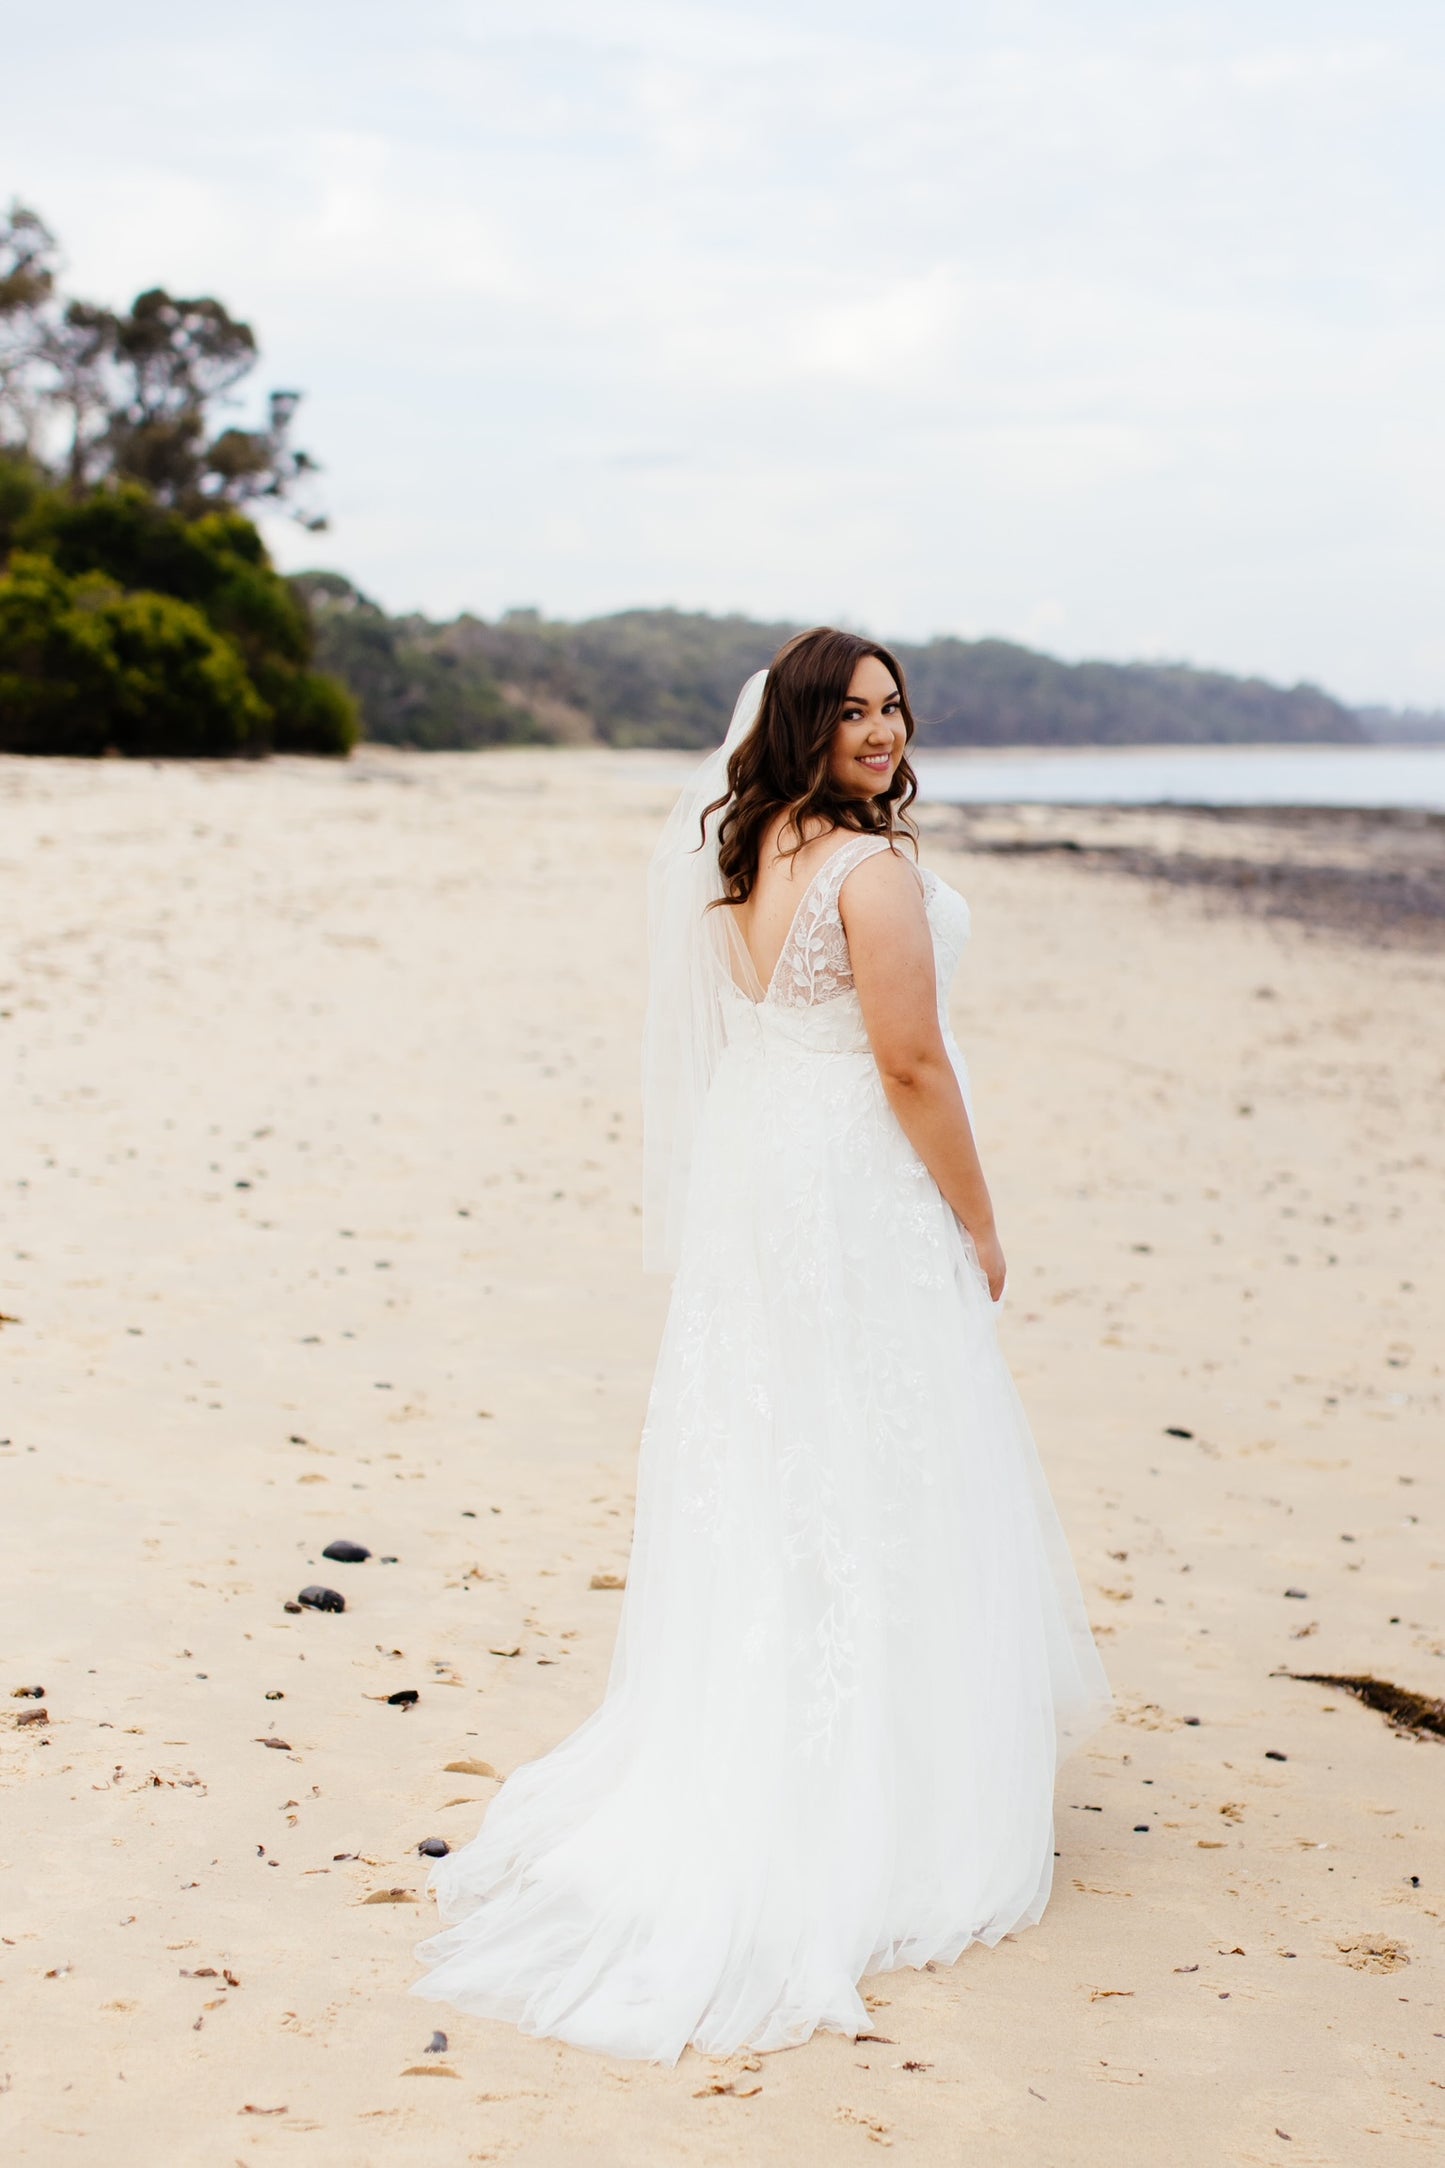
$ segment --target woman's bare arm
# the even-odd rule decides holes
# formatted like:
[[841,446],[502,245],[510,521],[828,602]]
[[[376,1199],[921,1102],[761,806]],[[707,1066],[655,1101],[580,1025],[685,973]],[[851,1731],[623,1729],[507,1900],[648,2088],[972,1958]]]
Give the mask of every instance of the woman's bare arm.
[[938,1017],[934,953],[921,889],[915,870],[897,854],[881,852],[861,863],[844,881],[839,903],[864,1021],[886,1095],[907,1137],[973,1241],[996,1302],[1002,1293],[1006,1271],[989,1194],[958,1080],[945,1048]]

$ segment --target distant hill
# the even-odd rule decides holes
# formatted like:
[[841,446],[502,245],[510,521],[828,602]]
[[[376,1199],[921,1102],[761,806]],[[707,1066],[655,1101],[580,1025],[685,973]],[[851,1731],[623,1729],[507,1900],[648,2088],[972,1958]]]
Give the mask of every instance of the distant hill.
[[1265,681],[1175,664],[1066,663],[998,639],[967,642],[941,638],[921,647],[901,647],[896,651],[908,677],[910,699],[921,720],[920,736],[932,745],[1096,745],[1259,742],[1359,742],[1366,736],[1353,712],[1314,686],[1279,687]]
[[[359,703],[368,738],[441,750],[509,742],[597,742],[626,747],[707,747],[722,737],[739,687],[799,625],[668,610],[634,610],[572,624],[516,609],[493,623],[466,614],[443,624],[418,615],[391,619],[339,574],[299,574],[292,584],[308,603],[315,623],[318,664],[347,683]],[[1181,665],[1065,663],[1006,641],[942,639],[923,644],[891,643],[906,673],[923,746],[1363,741],[1368,734],[1352,711],[1312,686],[1282,687]]]
[[1445,710],[1395,709],[1383,706],[1369,706],[1358,709],[1356,713],[1366,735],[1372,742],[1402,746],[1445,745]]

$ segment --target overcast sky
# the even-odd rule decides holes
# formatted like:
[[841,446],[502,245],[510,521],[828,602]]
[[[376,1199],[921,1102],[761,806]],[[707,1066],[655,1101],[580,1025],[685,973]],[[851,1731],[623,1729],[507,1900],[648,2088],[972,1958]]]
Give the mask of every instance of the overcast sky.
[[298,439],[325,463],[330,535],[269,530],[284,564],[334,563],[391,609],[539,606],[561,616],[659,603],[850,623],[901,636],[1003,634],[1070,656],[1170,657],[1322,683],[1349,698],[1445,705],[1445,9],[1438,0],[769,0],[754,7],[675,0],[252,1],[245,9],[77,0],[10,20],[0,190],[33,204],[61,235],[76,291],[117,303],[147,284],[217,294],[261,334],[264,382],[305,389]]

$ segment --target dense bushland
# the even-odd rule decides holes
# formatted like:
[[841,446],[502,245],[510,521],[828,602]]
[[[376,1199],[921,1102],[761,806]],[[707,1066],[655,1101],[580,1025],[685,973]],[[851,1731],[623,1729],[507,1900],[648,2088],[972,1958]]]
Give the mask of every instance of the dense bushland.
[[[672,610],[635,610],[577,623],[548,620],[529,610],[512,611],[493,623],[468,615],[441,624],[419,616],[389,617],[338,574],[314,572],[293,582],[313,607],[320,661],[348,684],[361,706],[366,735],[402,745],[461,746],[536,739],[634,746],[704,747],[718,742],[743,679],[766,662],[797,625]],[[1001,640],[892,643],[905,670],[923,744],[932,746],[1359,741],[1365,734],[1353,712],[1313,686],[1288,688],[1179,665],[1068,664]]]
[[17,206],[0,225],[0,750],[23,753],[253,755],[275,750],[344,754],[358,735],[355,702],[342,684],[314,667],[315,630],[305,600],[275,571],[246,505],[291,503],[316,470],[288,441],[297,394],[272,393],[264,426],[249,430],[218,422],[215,411],[257,362],[255,334],[211,297],[185,301],[153,288],[120,313],[60,293],[55,241],[35,214]]
[[76,499],[16,461],[0,462],[0,751],[27,753],[234,756],[280,751],[345,754],[358,736],[355,703],[343,684],[313,667],[314,628],[304,601],[273,568],[254,524],[235,511],[213,511],[191,520],[160,505],[137,483],[104,484]]

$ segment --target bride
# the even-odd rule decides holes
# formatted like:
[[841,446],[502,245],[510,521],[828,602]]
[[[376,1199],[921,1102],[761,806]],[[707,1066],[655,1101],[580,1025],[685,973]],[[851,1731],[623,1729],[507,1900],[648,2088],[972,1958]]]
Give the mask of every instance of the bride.
[[914,729],[902,672],[885,648],[827,628],[796,637],[742,691],[726,741],[683,792],[652,863],[644,1108],[647,1260],[676,1274],[642,1441],[633,1551],[616,1652],[604,1703],[571,1737],[503,1785],[477,1838],[431,1876],[447,1928],[422,1945],[421,1995],[597,2051],[672,2064],[689,2044],[713,2054],[794,2046],[821,2026],[852,2035],[871,2029],[857,1983],[869,1972],[952,1960],[1040,1919],[1051,1888],[1055,1763],[1103,1717],[1109,1696],[1070,1562],[994,1326],[1006,1269],[971,1125],[968,1074],[947,1022],[947,992],[970,929],[964,899],[914,863],[907,746]]

